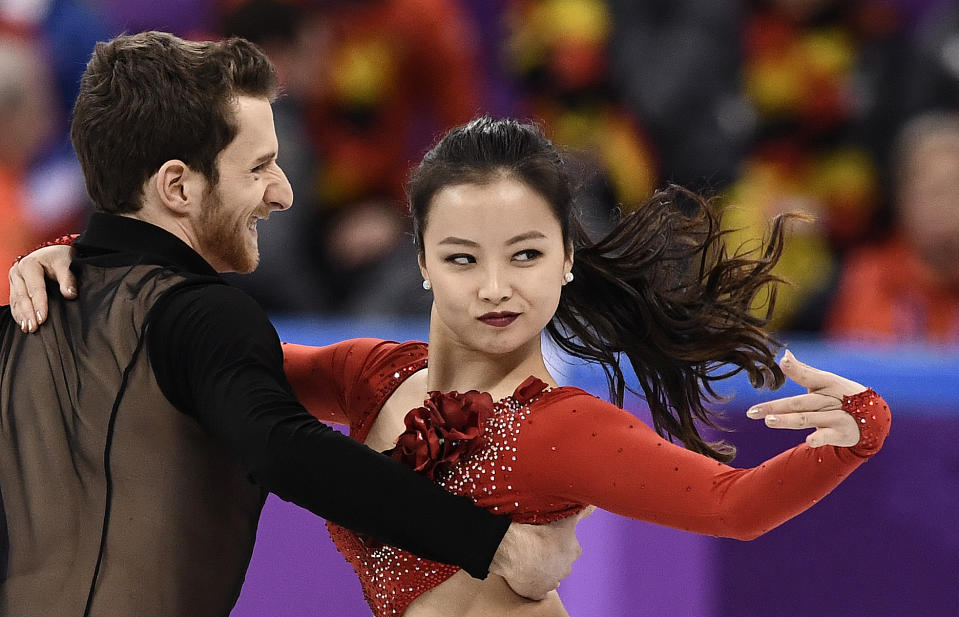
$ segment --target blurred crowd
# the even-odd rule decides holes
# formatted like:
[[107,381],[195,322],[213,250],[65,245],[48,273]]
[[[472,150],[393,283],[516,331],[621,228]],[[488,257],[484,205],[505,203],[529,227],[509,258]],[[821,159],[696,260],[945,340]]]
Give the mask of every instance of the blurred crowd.
[[778,212],[799,210],[811,214],[813,221],[794,225],[778,272],[791,283],[779,291],[774,316],[775,328],[869,341],[959,343],[959,0],[164,0],[0,0],[0,263],[7,264],[45,239],[82,229],[90,208],[66,132],[77,82],[95,42],[123,32],[160,28],[191,39],[241,35],[261,45],[276,63],[285,93],[275,106],[281,163],[295,190],[295,208],[270,219],[260,237],[262,264],[255,274],[234,279],[274,314],[313,314],[361,317],[426,315],[432,298],[421,286],[402,195],[406,174],[441,132],[478,114],[536,119],[568,154],[581,183],[578,205],[591,231],[600,234],[618,210],[627,210],[667,183],[678,183],[713,196],[722,207],[733,245],[756,246]]

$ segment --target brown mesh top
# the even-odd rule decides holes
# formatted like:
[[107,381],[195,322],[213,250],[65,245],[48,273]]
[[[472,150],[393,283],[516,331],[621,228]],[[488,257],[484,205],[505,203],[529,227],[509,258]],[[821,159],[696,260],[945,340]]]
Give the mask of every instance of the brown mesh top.
[[235,601],[250,556],[264,491],[248,481],[238,463],[215,444],[195,420],[176,410],[161,394],[142,343],[147,312],[164,293],[185,280],[155,265],[108,268],[77,266],[82,292],[79,299],[68,303],[51,293],[50,319],[38,333],[27,336],[19,332],[8,315],[0,315],[0,483],[9,555],[0,569],[6,576],[0,588],[0,615],[21,617],[82,616],[227,616]]

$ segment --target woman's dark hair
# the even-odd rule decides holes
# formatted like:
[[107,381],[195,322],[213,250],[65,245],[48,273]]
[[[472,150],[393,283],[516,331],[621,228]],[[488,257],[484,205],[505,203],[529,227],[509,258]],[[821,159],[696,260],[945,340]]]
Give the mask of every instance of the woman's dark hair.
[[215,157],[235,139],[237,129],[232,103],[238,95],[262,97],[272,101],[277,94],[277,75],[273,65],[261,50],[247,41],[237,38],[214,42],[186,41],[167,33],[153,31],[117,37],[107,42],[98,42],[82,77],[71,124],[71,139],[85,177],[88,192],[97,210],[113,213],[130,213],[140,209],[143,183],[168,160],[178,159],[207,177],[213,186],[219,180]]
[[[734,448],[722,442],[707,443],[701,436],[696,421],[714,427],[718,426],[706,404],[720,399],[712,384],[744,370],[754,387],[779,387],[785,379],[774,358],[779,345],[764,328],[772,312],[778,278],[770,272],[783,250],[784,226],[790,215],[775,218],[768,243],[758,251],[729,253],[724,245],[724,232],[709,200],[675,185],[657,192],[645,203],[620,216],[609,233],[597,242],[590,239],[576,216],[570,182],[562,156],[535,124],[482,117],[450,131],[431,149],[411,175],[407,189],[416,243],[421,252],[431,199],[445,187],[465,183],[484,184],[502,176],[521,181],[547,199],[560,222],[565,243],[575,252],[574,282],[565,286],[556,314],[545,330],[560,348],[574,356],[601,364],[606,374],[612,401],[622,406],[627,382],[620,363],[623,355],[628,358],[651,411],[655,430],[662,436],[679,439],[689,449],[726,462],[733,458]],[[764,316],[752,313],[757,300],[766,300]]]

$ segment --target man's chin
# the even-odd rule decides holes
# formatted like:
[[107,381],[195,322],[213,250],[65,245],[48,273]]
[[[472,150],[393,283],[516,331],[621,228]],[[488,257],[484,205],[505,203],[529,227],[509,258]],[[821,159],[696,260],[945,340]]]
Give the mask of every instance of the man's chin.
[[257,254],[247,258],[241,263],[237,263],[233,271],[239,274],[249,274],[255,271],[259,264],[259,255]]
[[236,272],[240,274],[250,274],[254,272],[258,266],[258,260],[249,265],[246,266],[242,269],[238,269]]
[[251,274],[258,267],[259,261],[259,254],[255,253],[252,255],[244,255],[222,256],[219,262],[219,266],[214,265],[219,273]]

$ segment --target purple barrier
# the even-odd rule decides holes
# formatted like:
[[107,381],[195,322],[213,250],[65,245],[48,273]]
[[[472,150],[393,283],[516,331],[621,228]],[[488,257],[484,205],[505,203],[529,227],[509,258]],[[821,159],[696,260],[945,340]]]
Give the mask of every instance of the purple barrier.
[[[808,617],[812,615],[890,617],[959,615],[959,452],[955,449],[959,428],[959,409],[918,409],[892,401],[894,416],[891,434],[881,452],[860,468],[823,501],[790,522],[749,543],[718,539],[714,576],[719,590],[714,615],[774,615],[778,617]],[[749,452],[740,457],[739,464],[751,465],[785,447],[789,440],[780,433],[749,426],[739,433],[750,443]]]

